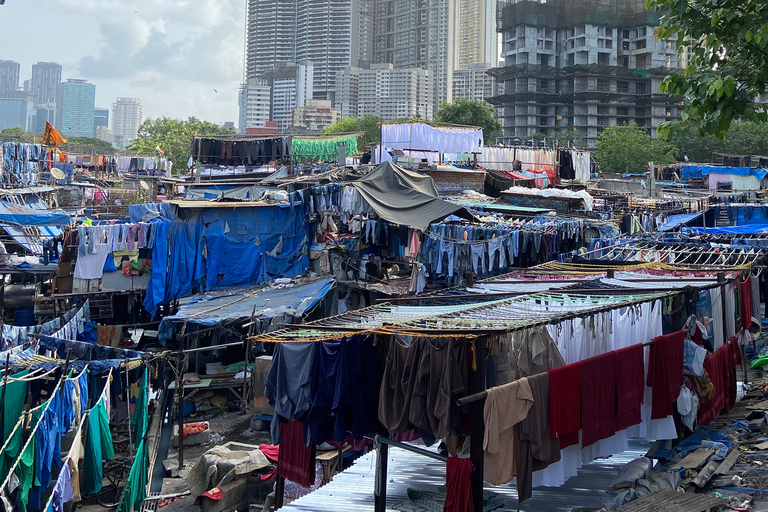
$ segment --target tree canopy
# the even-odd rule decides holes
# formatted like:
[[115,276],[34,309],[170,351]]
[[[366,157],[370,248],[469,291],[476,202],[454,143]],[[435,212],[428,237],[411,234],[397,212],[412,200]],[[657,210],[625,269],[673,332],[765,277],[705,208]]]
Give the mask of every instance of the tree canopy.
[[435,121],[439,123],[447,123],[474,126],[479,127],[483,129],[483,137],[486,145],[491,145],[495,144],[496,138],[502,131],[502,125],[495,119],[493,108],[486,102],[479,100],[459,99],[451,103],[445,102],[441,103],[440,108],[435,117]]
[[674,155],[675,148],[661,139],[653,139],[642,129],[634,123],[630,125],[606,127],[601,133],[596,143],[596,150],[594,157],[602,172],[629,174],[640,174],[646,172],[650,161],[656,164],[667,164],[676,162]]
[[0,130],[0,137],[5,137],[22,138],[31,141],[35,135],[34,133],[25,131],[22,127],[11,127]]
[[93,150],[98,153],[107,154],[113,154],[118,150],[107,142],[99,139],[88,137],[68,137],[66,143],[60,148],[64,151],[72,150],[76,146],[85,146]]
[[742,119],[766,123],[766,113],[754,99],[765,92],[768,81],[768,0],[647,0],[646,6],[660,15],[662,21],[657,33],[661,39],[676,40],[679,52],[689,52],[689,62],[683,73],[670,75],[662,85],[662,92],[683,97],[685,106],[681,122],[663,123],[659,134],[667,136],[672,132],[694,128],[701,133],[724,137],[733,122]]
[[384,122],[383,118],[377,116],[367,115],[359,119],[351,117],[344,118],[324,130],[324,134],[359,132],[361,131],[366,133],[366,142],[369,144],[381,142],[381,136],[379,124]]
[[194,136],[235,135],[234,131],[230,129],[225,129],[215,124],[192,117],[185,120],[163,117],[153,120],[148,118],[140,125],[137,138],[127,149],[136,153],[157,154],[158,146],[173,163],[173,168],[179,172],[186,169],[186,163],[191,153]]
[[703,163],[710,162],[714,153],[749,155],[768,155],[768,123],[738,122],[732,125],[722,139],[712,135],[703,135],[693,131],[676,133],[669,141],[676,146],[679,160],[687,156],[690,162]]

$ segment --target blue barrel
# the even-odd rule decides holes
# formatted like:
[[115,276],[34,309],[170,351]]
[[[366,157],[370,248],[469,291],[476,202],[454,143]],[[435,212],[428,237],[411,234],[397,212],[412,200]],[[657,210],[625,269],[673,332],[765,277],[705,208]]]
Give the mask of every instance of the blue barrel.
[[15,314],[14,325],[19,326],[30,326],[35,325],[34,316],[34,307],[28,308],[20,308],[16,309]]

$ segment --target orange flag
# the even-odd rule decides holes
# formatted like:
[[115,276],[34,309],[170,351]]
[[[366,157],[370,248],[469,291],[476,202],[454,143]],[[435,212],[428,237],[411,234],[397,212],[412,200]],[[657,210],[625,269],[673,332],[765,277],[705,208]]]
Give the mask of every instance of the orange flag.
[[43,138],[45,144],[57,146],[61,145],[67,142],[55,128],[46,120],[46,124]]

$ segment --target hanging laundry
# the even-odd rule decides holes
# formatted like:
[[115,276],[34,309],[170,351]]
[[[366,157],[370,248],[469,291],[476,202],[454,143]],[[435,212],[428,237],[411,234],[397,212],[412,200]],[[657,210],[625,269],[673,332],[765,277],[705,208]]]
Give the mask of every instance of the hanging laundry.
[[277,473],[282,477],[303,487],[309,487],[315,482],[315,449],[314,445],[307,447],[304,442],[303,424],[294,420],[280,423],[280,446]]
[[85,446],[84,470],[81,485],[82,494],[89,495],[99,492],[102,488],[103,472],[102,462],[108,460],[114,456],[114,451],[107,412],[107,407],[103,400],[99,400],[97,404],[92,408],[87,419],[87,434]]
[[471,482],[472,472],[472,461],[468,458],[449,457],[446,466],[446,496],[443,509],[443,512],[474,512],[474,507]]
[[650,352],[647,383],[652,389],[652,419],[661,419],[673,414],[673,403],[677,400],[682,380],[684,343],[685,337],[684,331],[680,331],[653,339]]

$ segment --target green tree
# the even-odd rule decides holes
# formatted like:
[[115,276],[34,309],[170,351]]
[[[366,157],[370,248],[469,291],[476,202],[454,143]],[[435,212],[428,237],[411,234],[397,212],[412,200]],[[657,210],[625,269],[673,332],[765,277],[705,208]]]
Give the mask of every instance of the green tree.
[[127,149],[133,152],[151,155],[156,154],[158,146],[173,163],[173,168],[179,172],[185,172],[187,161],[191,153],[193,141],[195,136],[235,135],[234,130],[222,128],[215,124],[192,117],[184,120],[162,117],[155,120],[147,119],[140,125],[136,139]]
[[118,150],[107,142],[99,139],[87,137],[68,137],[66,142],[61,148],[63,152],[71,151],[76,147],[81,148],[86,147],[100,154],[113,154]]
[[369,144],[381,142],[381,136],[379,124],[384,122],[383,118],[377,116],[367,115],[362,118],[358,119],[351,117],[344,118],[324,130],[325,134],[360,132],[366,132],[366,142]]
[[435,121],[439,123],[447,123],[482,127],[484,140],[487,145],[495,144],[496,138],[502,131],[502,125],[495,119],[493,108],[486,101],[476,100],[460,99],[451,103],[445,102],[441,103],[440,108],[435,117]]
[[646,6],[660,15],[661,23],[656,34],[662,39],[676,39],[678,51],[690,53],[689,63],[682,73],[669,76],[662,84],[662,92],[686,98],[681,122],[663,123],[659,134],[666,136],[671,132],[693,128],[704,134],[712,134],[723,138],[733,122],[742,119],[766,123],[766,112],[754,99],[765,92],[768,81],[768,0],[647,0]]
[[674,155],[675,147],[659,139],[653,139],[642,129],[634,123],[626,126],[614,126],[606,128],[602,131],[596,143],[595,161],[599,164],[601,172],[640,174],[647,172],[647,166],[651,161],[657,164],[667,164],[676,162]]
[[11,127],[0,130],[0,137],[10,138],[11,137],[16,138],[20,138],[31,142],[35,134],[31,132],[27,132],[20,127]]
[[585,137],[583,133],[574,127],[568,127],[557,131],[552,139],[554,139],[555,146],[560,147],[569,148],[573,147],[584,148],[587,146]]
[[669,141],[676,146],[678,159],[682,160],[687,156],[690,162],[703,163],[710,162],[714,153],[746,155],[768,155],[768,124],[751,122],[735,122],[722,139],[712,135],[702,135],[695,131],[677,132]]

